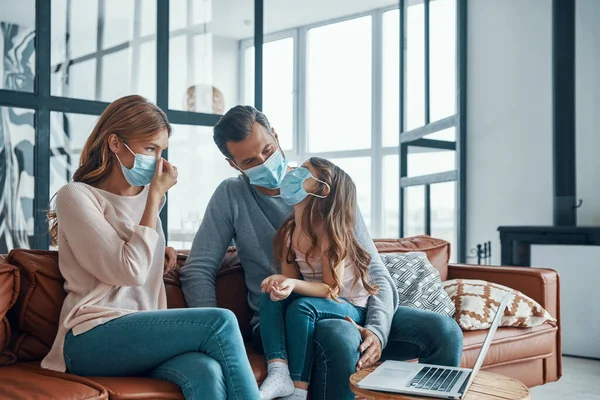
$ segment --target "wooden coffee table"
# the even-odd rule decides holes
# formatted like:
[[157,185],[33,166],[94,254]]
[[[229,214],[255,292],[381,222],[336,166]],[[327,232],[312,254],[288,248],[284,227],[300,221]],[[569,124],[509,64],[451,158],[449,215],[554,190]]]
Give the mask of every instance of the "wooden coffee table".
[[[530,400],[530,391],[524,384],[514,379],[490,372],[480,371],[474,381],[469,390],[462,400]],[[431,400],[431,398],[418,396],[379,392],[360,388],[357,385],[362,379],[375,370],[375,366],[354,374],[350,378],[350,387],[353,393],[362,399],[373,400],[414,400],[418,399],[427,400]]]

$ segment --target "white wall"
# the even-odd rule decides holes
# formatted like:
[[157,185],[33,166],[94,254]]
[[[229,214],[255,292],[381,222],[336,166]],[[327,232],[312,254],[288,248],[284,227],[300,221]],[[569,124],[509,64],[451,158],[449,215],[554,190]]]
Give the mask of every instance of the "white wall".
[[[493,262],[500,263],[500,245],[497,227],[503,225],[551,225],[553,221],[552,178],[552,129],[551,0],[470,0],[468,4],[468,36],[467,55],[468,63],[467,174],[468,249],[484,241],[491,240],[494,247]],[[578,225],[600,225],[600,182],[596,176],[600,168],[600,76],[600,27],[600,0],[577,0],[576,5],[576,91],[577,112],[576,116],[577,154],[577,196],[585,201],[578,211]]]
[[577,105],[576,109],[577,149],[577,191],[578,197],[583,199],[584,203],[578,211],[578,225],[600,225],[600,181],[597,176],[600,169],[600,41],[600,0],[577,0],[576,17],[576,94]]
[[491,239],[493,248],[493,264],[500,261],[499,225],[552,225],[552,127],[551,70],[551,0],[469,0],[468,4],[467,89],[467,248]]

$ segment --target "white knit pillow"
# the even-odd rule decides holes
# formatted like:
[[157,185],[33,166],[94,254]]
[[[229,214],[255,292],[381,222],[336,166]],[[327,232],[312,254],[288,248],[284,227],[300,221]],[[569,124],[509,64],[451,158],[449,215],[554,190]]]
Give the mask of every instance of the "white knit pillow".
[[501,322],[499,326],[508,327],[530,328],[547,323],[555,325],[557,321],[543,307],[533,300],[520,292],[502,285],[480,280],[473,280],[457,279],[444,282],[443,287],[456,306],[455,319],[463,330],[482,330],[490,327],[501,301],[507,293],[512,293],[511,297]]

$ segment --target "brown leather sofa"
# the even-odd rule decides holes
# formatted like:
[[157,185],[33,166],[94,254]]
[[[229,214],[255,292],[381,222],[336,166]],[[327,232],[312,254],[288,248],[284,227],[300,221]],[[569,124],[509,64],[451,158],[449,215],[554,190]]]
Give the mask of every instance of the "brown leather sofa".
[[[183,399],[179,388],[171,383],[141,377],[121,378],[87,378],[40,369],[39,362],[47,353],[53,341],[64,296],[63,281],[58,268],[58,253],[46,251],[14,250],[5,258],[0,256],[0,385],[0,399]],[[558,380],[561,375],[561,350],[559,292],[559,279],[556,272],[544,269],[457,265],[448,265],[450,246],[444,241],[423,236],[398,240],[376,240],[379,252],[425,251],[433,265],[440,271],[443,280],[457,278],[480,279],[505,285],[521,291],[537,301],[559,320],[558,326],[544,325],[531,329],[500,328],[484,362],[484,369],[517,378],[530,387]],[[217,294],[219,306],[230,309],[237,315],[244,337],[250,338],[250,313],[246,301],[243,270],[234,249],[229,249],[217,278]],[[465,332],[462,366],[472,367],[487,331]],[[179,283],[179,267],[165,275],[169,308],[186,307]],[[258,383],[264,379],[266,372],[265,359],[246,347]],[[185,256],[182,252],[179,258],[179,266],[185,262]]]

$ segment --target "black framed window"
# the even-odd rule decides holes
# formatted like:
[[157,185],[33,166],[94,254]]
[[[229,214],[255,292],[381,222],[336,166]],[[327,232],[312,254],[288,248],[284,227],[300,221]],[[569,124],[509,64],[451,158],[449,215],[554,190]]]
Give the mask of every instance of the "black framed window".
[[[446,238],[457,246],[459,261],[464,253],[464,144],[465,3],[455,0],[392,0],[360,5],[349,14],[347,3],[339,2],[339,13],[332,8],[301,15],[280,7],[275,1],[247,0],[238,3],[234,16],[226,2],[211,0],[89,0],[84,5],[75,0],[25,0],[17,6],[4,6],[0,23],[4,58],[0,99],[3,163],[0,167],[4,184],[15,177],[16,168],[31,171],[31,177],[19,176],[17,185],[31,196],[7,195],[3,213],[26,215],[18,226],[9,218],[0,228],[2,235],[25,235],[20,247],[48,248],[46,213],[49,200],[60,186],[72,179],[83,144],[95,121],[110,101],[130,93],[141,94],[165,110],[174,128],[170,151],[182,176],[161,215],[171,245],[188,248],[202,217],[204,206],[218,181],[233,174],[212,143],[211,129],[224,111],[238,103],[252,104],[265,111],[278,131],[284,149],[293,166],[313,155],[330,158],[351,173],[358,185],[360,206],[374,237],[390,237],[426,233]],[[27,151],[16,149],[14,137],[28,129]],[[18,245],[3,238],[0,253]],[[198,179],[197,170],[210,169],[211,177]]]

